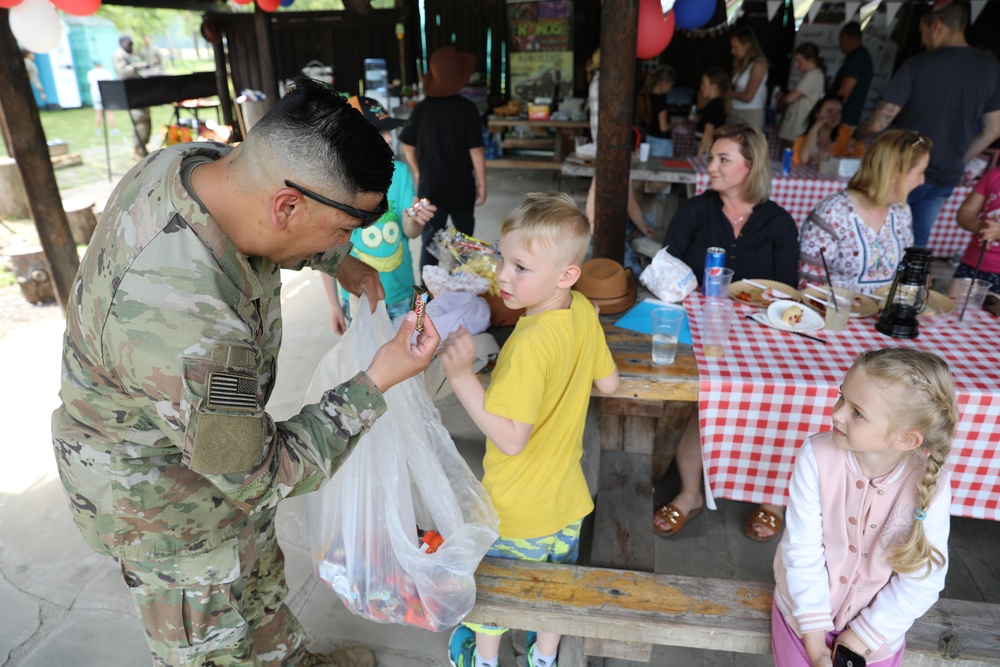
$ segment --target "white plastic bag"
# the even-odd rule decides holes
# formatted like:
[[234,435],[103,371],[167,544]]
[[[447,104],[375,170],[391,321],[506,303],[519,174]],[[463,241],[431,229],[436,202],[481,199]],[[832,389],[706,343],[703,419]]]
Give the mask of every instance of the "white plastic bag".
[[655,254],[649,266],[644,269],[639,278],[641,283],[649,289],[658,299],[668,302],[680,302],[688,295],[697,289],[698,283],[692,269],[679,259],[669,254],[665,246]]
[[[388,407],[335,476],[322,489],[307,496],[307,522],[311,552],[317,575],[336,592],[351,612],[377,622],[403,623],[438,631],[458,624],[475,603],[474,571],[497,536],[498,519],[487,494],[457,450],[425,388],[422,375],[391,388],[385,396]],[[316,402],[324,391],[348,379],[368,366],[376,350],[395,334],[382,302],[373,315],[364,297],[354,321],[341,340],[320,362],[305,401]],[[437,531],[444,541],[432,554],[421,549],[417,528]]]

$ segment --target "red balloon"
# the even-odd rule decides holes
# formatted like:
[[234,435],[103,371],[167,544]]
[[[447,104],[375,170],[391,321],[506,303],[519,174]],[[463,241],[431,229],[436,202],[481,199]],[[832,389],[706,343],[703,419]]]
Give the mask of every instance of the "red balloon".
[[273,13],[277,10],[280,5],[280,0],[257,0],[258,6],[264,11]]
[[10,9],[20,4],[24,0],[0,0],[0,8]]
[[54,6],[66,13],[76,16],[89,16],[94,14],[101,6],[101,0],[50,0]]
[[670,42],[674,33],[675,21],[673,10],[663,15],[659,0],[640,0],[638,14],[637,42],[636,55],[637,59],[647,59],[654,58],[662,52]]
[[254,1],[252,0],[234,0],[237,4],[241,5],[245,5],[249,4]]

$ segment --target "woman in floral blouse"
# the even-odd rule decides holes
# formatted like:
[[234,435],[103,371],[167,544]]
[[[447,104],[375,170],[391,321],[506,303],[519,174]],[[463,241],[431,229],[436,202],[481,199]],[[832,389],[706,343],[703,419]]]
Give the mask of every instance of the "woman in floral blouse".
[[849,182],[846,190],[829,196],[818,204],[800,229],[799,287],[809,282],[825,284],[826,278],[820,253],[822,248],[834,285],[870,295],[882,286],[890,284],[905,248],[913,244],[912,216],[906,200],[910,191],[924,182],[924,172],[928,166],[931,140],[910,130],[888,130],[878,137],[865,154],[860,169]]

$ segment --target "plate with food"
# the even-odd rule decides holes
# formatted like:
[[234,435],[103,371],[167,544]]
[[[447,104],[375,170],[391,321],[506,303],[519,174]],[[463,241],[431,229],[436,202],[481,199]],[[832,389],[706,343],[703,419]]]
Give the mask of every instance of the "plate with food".
[[[928,294],[928,301],[924,310],[917,316],[923,318],[930,318],[940,314],[946,315],[954,311],[956,306],[954,302],[947,296],[931,289]],[[876,290],[875,294],[879,298],[879,306],[881,310],[881,305],[890,290],[891,286],[887,285]]]
[[[809,285],[802,293],[804,303],[818,312],[821,316],[825,316],[826,304],[829,288],[825,286]],[[873,316],[879,312],[879,303],[869,295],[855,294],[854,301],[850,317],[854,318],[859,317],[863,318]],[[836,288],[838,293],[842,293],[842,288]]]
[[780,300],[772,303],[767,310],[767,315],[770,325],[781,330],[797,332],[807,332],[822,329],[824,325],[824,320],[817,312],[806,306],[789,300]]
[[795,288],[781,282],[769,280],[751,280],[747,279],[732,283],[729,289],[729,296],[739,302],[758,307],[767,308],[774,302],[784,300],[801,301],[801,296]]

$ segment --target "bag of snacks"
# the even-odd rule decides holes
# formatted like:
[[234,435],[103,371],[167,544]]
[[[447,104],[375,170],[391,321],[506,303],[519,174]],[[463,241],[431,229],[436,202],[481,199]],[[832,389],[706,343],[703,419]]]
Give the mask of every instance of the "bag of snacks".
[[[425,388],[423,375],[396,385],[385,394],[388,410],[381,416],[333,478],[322,489],[307,496],[307,524],[310,551],[318,577],[331,587],[352,613],[377,622],[406,624],[438,631],[457,625],[475,604],[475,570],[497,536],[498,520],[487,493],[458,452]],[[354,321],[336,346],[324,356],[307,393],[306,402],[316,402],[325,390],[350,378],[367,366],[378,348],[396,334],[382,302],[373,315],[364,296]]]
[[[461,273],[487,280],[488,286],[484,292],[473,292],[482,295],[499,296],[499,290],[496,279],[496,266],[498,254],[494,246],[451,228],[447,228],[437,232],[428,246],[428,252],[438,259],[440,268],[456,279],[461,278]],[[427,282],[428,267],[424,267],[422,275],[425,285],[429,286]],[[463,290],[451,289],[445,291],[469,291]],[[432,279],[439,276],[431,275]]]

